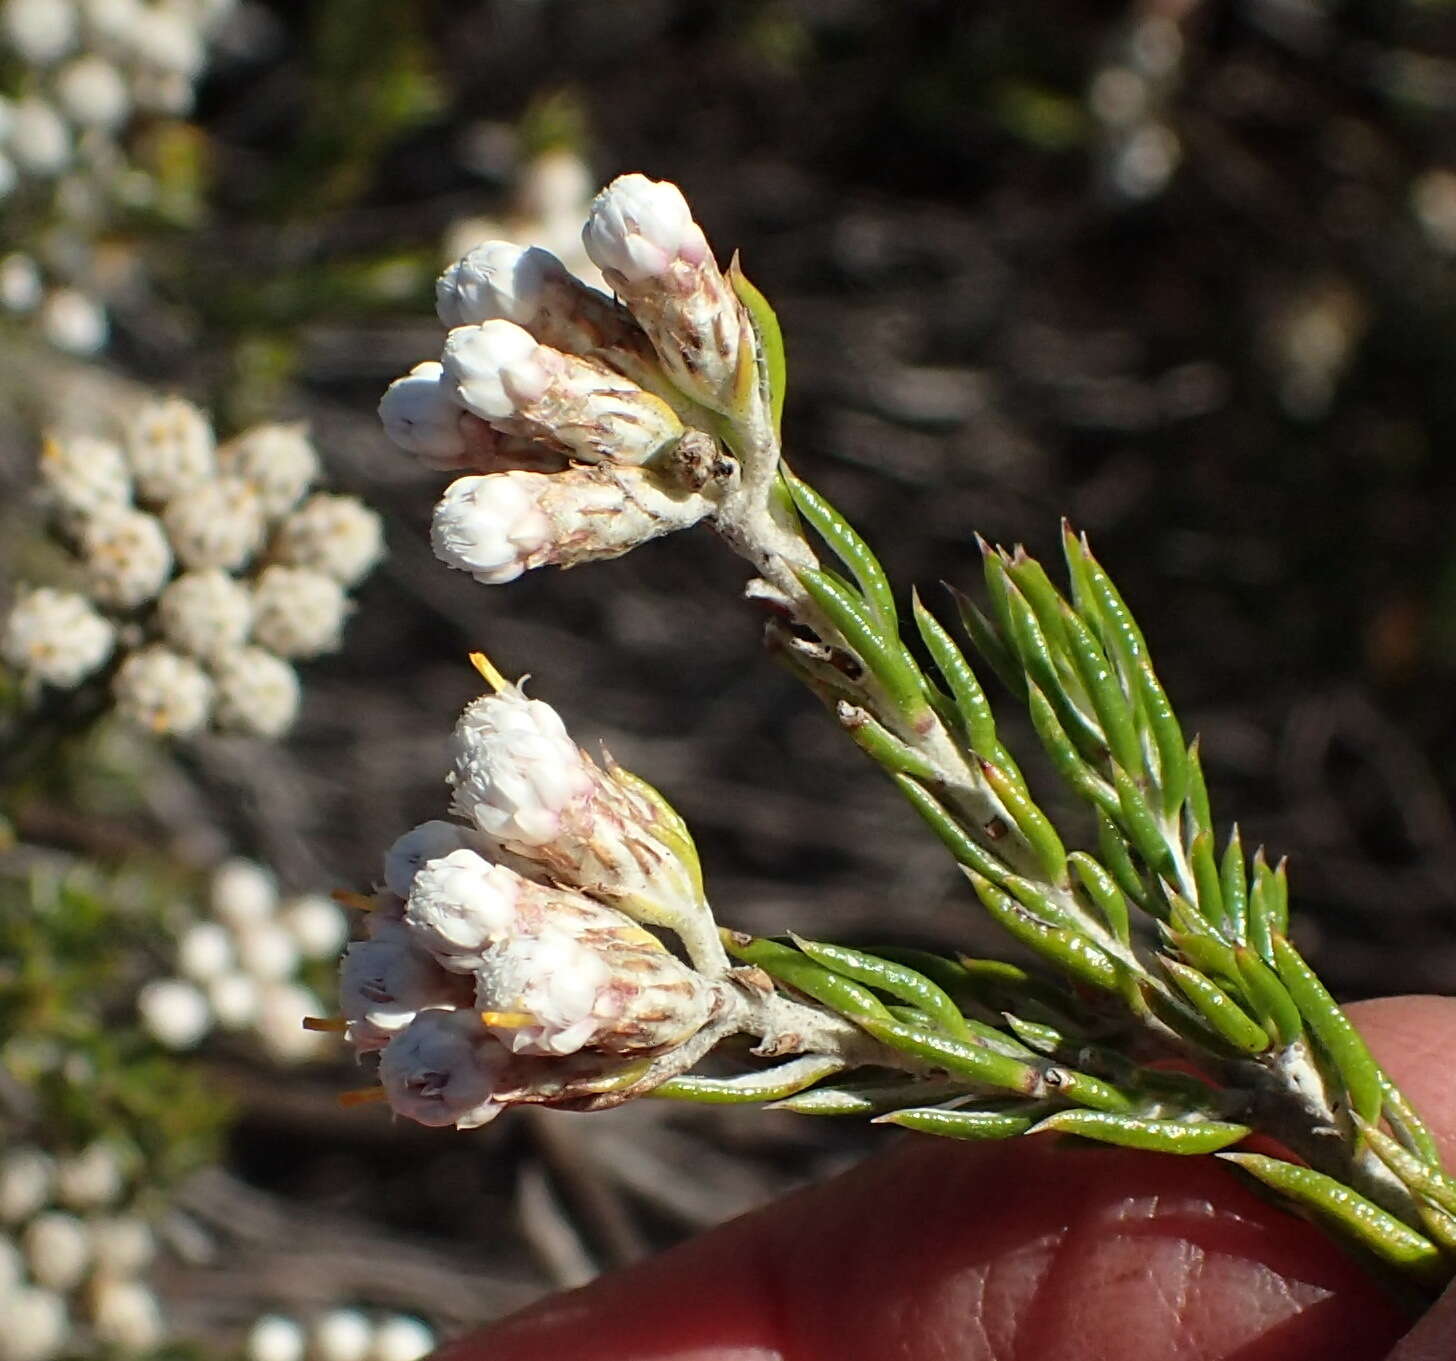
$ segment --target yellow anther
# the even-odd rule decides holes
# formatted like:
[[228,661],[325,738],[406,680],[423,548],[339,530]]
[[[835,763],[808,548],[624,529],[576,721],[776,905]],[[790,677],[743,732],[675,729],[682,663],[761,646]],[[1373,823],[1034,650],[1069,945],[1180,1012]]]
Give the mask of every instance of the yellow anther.
[[347,1091],[339,1093],[337,1097],[338,1104],[342,1107],[348,1108],[375,1103],[387,1100],[387,1093],[383,1087],[376,1086],[367,1088]]
[[336,889],[331,892],[330,897],[341,905],[363,911],[371,911],[376,909],[376,901],[371,897],[348,889]]
[[347,1029],[348,1023],[343,1017],[315,1017],[309,1016],[302,1019],[302,1028],[308,1031],[323,1032],[343,1032]]
[[471,663],[478,672],[497,693],[504,693],[514,688],[510,684],[493,665],[483,652],[476,651],[469,654],[469,659]]
[[496,1027],[510,1029],[517,1029],[540,1024],[539,1018],[528,1012],[522,1011],[481,1011],[480,1016],[482,1023],[488,1027]]

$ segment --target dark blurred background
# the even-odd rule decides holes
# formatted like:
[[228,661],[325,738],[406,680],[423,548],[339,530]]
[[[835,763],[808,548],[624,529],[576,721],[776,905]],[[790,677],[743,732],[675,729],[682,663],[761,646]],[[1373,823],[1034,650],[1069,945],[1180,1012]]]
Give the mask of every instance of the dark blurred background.
[[[451,226],[471,214],[509,218],[523,168],[545,148],[570,146],[600,182],[632,169],[681,184],[722,260],[734,253],[781,314],[790,353],[786,442],[796,467],[856,522],[904,591],[979,579],[974,532],[1055,558],[1059,516],[1084,529],[1139,616],[1187,730],[1200,732],[1216,817],[1290,860],[1298,933],[1340,996],[1451,988],[1456,979],[1456,533],[1456,8],[1444,0],[1001,4],[921,0],[487,0],[475,4],[277,3],[250,9],[251,41],[217,63],[200,102],[211,210],[184,246],[157,253],[155,306],[117,324],[112,360],[134,378],[212,401],[225,427],[263,416],[308,418],[335,480],[387,514],[391,556],[364,590],[345,652],[310,671],[301,727],[276,751],[203,741],[187,762],[188,814],[299,886],[367,883],[396,834],[444,811],[443,748],[454,715],[479,687],[464,654],[477,646],[559,708],[584,744],[598,740],[670,795],[697,832],[719,918],[747,928],[999,951],[942,851],[795,683],[760,653],[754,612],[734,600],[746,573],[708,534],[681,535],[610,564],[485,589],[431,559],[428,510],[443,483],[387,444],[372,415],[384,385],[440,348],[429,288]],[[369,1245],[402,1233],[400,1302],[455,1324],[659,1243],[849,1157],[875,1139],[778,1117],[511,1118],[473,1136],[439,1135],[332,1108],[328,1081],[263,1078],[226,1072],[244,1102],[231,1184],[204,1189],[212,1215],[262,1216],[238,1290],[311,1291],[277,1244],[308,1233],[335,1289],[366,1289]],[[552,1239],[533,1202],[562,1207],[590,1261]]]

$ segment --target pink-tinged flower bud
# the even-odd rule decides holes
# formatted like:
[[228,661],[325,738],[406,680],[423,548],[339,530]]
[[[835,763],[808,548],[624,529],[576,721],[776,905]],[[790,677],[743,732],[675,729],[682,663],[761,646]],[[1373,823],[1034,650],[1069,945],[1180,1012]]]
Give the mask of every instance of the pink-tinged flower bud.
[[510,321],[495,320],[454,328],[446,338],[441,364],[463,406],[503,433],[535,439],[580,461],[643,464],[673,448],[686,431],[670,405],[599,360],[568,354],[538,343],[530,333]]
[[446,379],[442,366],[436,360],[415,365],[409,374],[392,382],[378,404],[378,414],[388,436],[399,447],[418,456],[426,466],[450,471],[461,466],[466,454],[466,439],[460,428],[460,419],[465,410],[456,397],[453,383]]
[[687,396],[720,412],[733,413],[740,402],[738,381],[751,331],[742,304],[722,274],[678,187],[632,173],[615,180],[594,199],[583,235],[585,249],[651,341],[668,376]]
[[431,536],[436,555],[450,567],[469,572],[484,584],[503,584],[531,569],[547,565],[571,566],[615,558],[650,540],[700,522],[714,509],[704,495],[666,487],[650,470],[602,463],[594,467],[578,466],[553,474],[513,471],[461,478],[451,485],[435,509]]
[[635,920],[668,927],[681,937],[696,965],[706,973],[720,973],[728,966],[701,885],[695,849],[680,819],[650,786],[616,767],[604,772],[572,742],[556,712],[540,701],[529,700],[518,687],[506,686],[466,707],[453,736],[453,811],[470,820],[498,851],[536,869],[556,883],[582,890],[628,913]]
[[483,1027],[475,1013],[432,1010],[422,1012],[384,1048],[378,1072],[394,1112],[431,1127],[453,1125],[458,1129],[471,1129],[491,1121],[504,1106],[495,1099],[503,1076],[510,1063],[510,1056]]
[[351,943],[345,952],[340,965],[340,1008],[348,1023],[347,1038],[358,1054],[378,1049],[412,1022],[417,1013],[434,1008],[468,1006],[472,1000],[469,980],[447,973],[428,953],[414,946],[403,929],[382,936]]
[[582,239],[590,259],[605,273],[611,270],[629,283],[641,283],[666,273],[676,260],[695,266],[711,259],[711,251],[679,187],[667,181],[658,182],[636,173],[618,177],[594,199]]
[[486,951],[518,929],[522,885],[527,882],[506,867],[490,863],[473,850],[461,848],[424,864],[414,876],[403,919],[414,940],[451,973],[470,973],[479,968]]

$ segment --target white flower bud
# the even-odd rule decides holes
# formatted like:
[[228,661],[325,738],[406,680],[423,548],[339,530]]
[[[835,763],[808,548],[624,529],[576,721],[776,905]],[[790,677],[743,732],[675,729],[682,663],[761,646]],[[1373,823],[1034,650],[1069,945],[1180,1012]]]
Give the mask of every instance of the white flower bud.
[[261,647],[245,647],[219,655],[212,662],[215,691],[214,722],[221,729],[266,738],[278,738],[291,727],[297,716],[301,698],[301,687],[296,671],[288,662]]
[[739,400],[737,380],[750,331],[742,305],[720,270],[678,187],[634,174],[617,178],[595,198],[583,236],[584,247],[650,339],[666,372],[683,392],[718,411],[731,412]]
[[336,958],[349,935],[349,922],[341,908],[328,898],[314,894],[297,898],[286,904],[279,916],[279,921],[292,938],[303,956],[311,961]]
[[179,650],[197,658],[205,660],[242,645],[250,630],[253,618],[252,597],[247,587],[223,571],[215,568],[181,574],[167,586],[158,600],[157,617],[166,640]]
[[211,708],[213,688],[211,680],[196,663],[159,645],[152,645],[131,654],[123,661],[113,680],[113,696],[118,714],[128,722],[162,736],[188,736],[200,730],[207,722]]
[[221,476],[179,491],[164,507],[162,518],[178,558],[189,569],[223,568],[233,572],[242,567],[261,546],[266,529],[261,500],[250,485],[238,477]]
[[194,1048],[205,1036],[210,1028],[212,1019],[207,999],[193,984],[180,979],[161,979],[148,982],[138,994],[138,1010],[144,1027],[153,1038],[166,1047],[178,1051]]
[[115,644],[115,626],[98,614],[83,596],[40,587],[23,594],[6,617],[0,633],[0,656],[28,678],[64,689],[74,688],[106,662]]
[[127,611],[156,597],[172,571],[172,551],[161,523],[153,516],[128,506],[107,505],[98,507],[82,527],[80,547],[91,594],[102,603]]
[[538,439],[582,461],[642,464],[672,448],[684,435],[684,427],[669,405],[599,360],[579,357],[537,343],[530,334],[510,321],[494,320],[456,328],[447,335],[441,363],[463,405],[502,432]]
[[220,447],[216,456],[223,471],[248,483],[258,495],[266,515],[272,520],[283,516],[296,505],[319,475],[321,465],[304,423],[260,425],[252,428]]
[[452,739],[454,808],[494,841],[510,849],[546,846],[566,834],[566,817],[594,797],[601,775],[571,739],[558,713],[543,701],[529,699],[515,686],[498,694],[487,695],[469,705],[458,722]]
[[238,930],[246,929],[257,923],[271,919],[278,908],[278,892],[275,879],[266,869],[252,861],[239,857],[224,862],[213,873],[210,885],[209,904],[213,915]]
[[388,891],[401,898],[408,898],[416,873],[426,861],[445,857],[454,851],[474,846],[478,839],[471,830],[458,824],[442,820],[433,820],[417,826],[397,839],[384,854],[384,880]]
[[228,972],[234,966],[234,955],[231,936],[225,927],[216,922],[203,921],[191,924],[183,932],[178,942],[177,953],[177,968],[182,975],[195,982],[205,983]]
[[436,1341],[433,1332],[417,1318],[396,1315],[385,1319],[376,1331],[367,1361],[419,1361],[435,1349]]
[[[42,300],[44,289],[41,273],[33,258],[23,253],[13,252],[0,260],[0,307],[15,313],[26,313],[35,309]],[[0,157],[13,183],[14,170],[7,158]]]
[[428,1010],[420,1012],[403,1032],[392,1038],[380,1057],[379,1076],[394,1111],[427,1126],[453,1125],[459,1129],[475,1128],[493,1119],[503,1107],[494,1099],[500,1076],[509,1059],[506,1051],[484,1030],[474,1012]]
[[313,569],[275,564],[265,569],[256,581],[253,594],[253,638],[261,645],[280,656],[289,658],[314,657],[338,650],[350,605],[342,586],[333,578]]
[[22,1245],[31,1277],[41,1286],[63,1292],[73,1289],[84,1277],[90,1261],[89,1237],[81,1220],[74,1215],[60,1211],[48,1211],[37,1216],[29,1223],[22,1237]]
[[236,944],[238,962],[246,972],[261,982],[281,981],[290,977],[295,971],[299,962],[297,948],[290,934],[280,925],[271,922],[256,924],[239,933]]
[[617,177],[592,201],[582,240],[590,258],[606,274],[610,270],[629,283],[641,283],[666,273],[673,262],[681,259],[694,266],[712,258],[707,242],[678,186],[667,181],[654,181],[636,173]]
[[131,1277],[140,1274],[153,1259],[156,1249],[155,1236],[146,1221],[132,1215],[122,1215],[94,1220],[88,1225],[92,1259],[98,1272],[113,1279]]
[[132,1353],[150,1351],[159,1345],[166,1334],[160,1304],[151,1290],[136,1281],[104,1279],[97,1282],[92,1293],[91,1310],[93,1330],[99,1342]]
[[529,473],[462,477],[453,482],[435,508],[431,528],[431,543],[437,558],[451,567],[468,572],[483,584],[503,584],[519,577],[535,556],[551,544],[552,525],[537,504],[544,475]]
[[543,304],[547,283],[565,277],[567,272],[555,256],[537,247],[523,247],[509,241],[495,240],[482,243],[446,269],[438,279],[435,287],[437,314],[448,329],[502,318],[528,330]]
[[127,449],[142,499],[164,503],[187,488],[202,483],[217,474],[213,431],[205,414],[194,405],[176,396],[145,402],[130,420],[126,433]]
[[305,1336],[302,1328],[293,1320],[280,1315],[263,1315],[256,1320],[249,1332],[244,1347],[245,1361],[303,1361],[305,1353]]
[[62,1204],[74,1209],[97,1209],[113,1204],[121,1195],[125,1186],[125,1177],[121,1157],[114,1145],[98,1140],[76,1154],[59,1159],[56,1166],[56,1196]]
[[101,303],[82,291],[72,288],[58,288],[47,294],[40,312],[40,328],[47,341],[57,349],[72,355],[87,356],[97,353],[105,346],[109,338],[109,324],[105,310]]
[[124,78],[113,64],[91,52],[72,60],[56,76],[56,92],[62,107],[73,122],[82,126],[111,130],[120,126],[130,113],[130,97]]
[[382,519],[355,497],[321,493],[314,495],[282,523],[273,547],[274,556],[282,563],[308,568],[326,575],[345,586],[357,585],[384,554]]
[[54,176],[64,170],[71,161],[72,149],[71,134],[65,121],[52,105],[34,96],[17,100],[13,110],[13,121],[8,144],[13,159],[23,171],[36,176]]
[[368,1318],[360,1311],[351,1309],[335,1309],[321,1316],[314,1324],[309,1339],[309,1361],[367,1361],[375,1330]]
[[45,439],[39,463],[40,479],[48,501],[68,519],[78,524],[87,515],[106,505],[127,506],[132,499],[132,483],[130,470],[120,446],[86,434]]
[[411,945],[406,932],[393,932],[388,935],[349,944],[340,964],[340,1008],[349,1025],[348,1039],[359,1054],[380,1048],[397,1032],[409,1025],[417,1013],[433,1008],[468,1006],[473,998],[469,981],[447,973],[428,953]]
[[0,1361],[49,1361],[65,1349],[69,1340],[70,1324],[64,1299],[52,1291],[35,1287],[22,1287],[4,1299],[5,1325],[0,1331]]
[[436,505],[431,530],[432,546],[440,560],[486,584],[503,584],[528,570],[547,565],[571,566],[617,557],[656,537],[692,526],[712,512],[712,502],[697,493],[666,489],[649,470],[611,464],[573,468],[553,474],[513,471],[456,479]]
[[260,993],[257,983],[245,973],[229,972],[211,980],[207,986],[207,1001],[216,1017],[218,1025],[229,1031],[238,1031],[252,1025],[258,1016],[260,1005]]
[[77,34],[77,16],[70,0],[6,0],[0,19],[4,36],[22,62],[32,66],[48,66],[66,54],[75,45]]
[[304,1018],[321,1014],[323,1006],[316,994],[300,984],[276,981],[263,987],[260,993],[258,1014],[254,1024],[265,1052],[276,1062],[289,1063],[301,1062],[317,1056],[326,1041],[322,1034],[304,1028]]
[[466,438],[460,427],[464,409],[456,397],[453,382],[446,378],[442,366],[434,360],[416,365],[409,374],[392,382],[379,402],[378,413],[387,435],[399,447],[418,456],[427,467],[448,471],[463,466],[467,453]]
[[28,1219],[49,1201],[54,1179],[54,1161],[37,1148],[21,1146],[10,1149],[0,1156],[0,1221],[14,1224]]
[[413,878],[404,917],[414,939],[427,950],[449,971],[468,974],[480,966],[484,952],[516,929],[517,905],[524,879],[506,867],[490,863],[473,850],[463,848],[424,863]]

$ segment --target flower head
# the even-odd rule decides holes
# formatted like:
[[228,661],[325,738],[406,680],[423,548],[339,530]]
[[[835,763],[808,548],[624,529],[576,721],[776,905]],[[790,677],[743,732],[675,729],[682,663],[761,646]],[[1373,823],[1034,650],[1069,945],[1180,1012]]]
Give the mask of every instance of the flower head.
[[344,586],[355,586],[379,562],[385,550],[381,517],[355,497],[317,492],[282,522],[272,550],[279,562],[320,572]]
[[161,523],[153,516],[127,506],[109,505],[101,507],[86,520],[81,536],[80,545],[91,595],[101,603],[123,610],[132,609],[154,598],[169,578],[173,562],[172,548]]
[[589,257],[606,275],[609,270],[629,283],[640,283],[665,273],[678,259],[696,267],[712,257],[702,230],[693,219],[691,210],[678,186],[667,181],[655,181],[636,173],[618,177],[594,198],[582,238]]
[[468,982],[445,971],[427,952],[414,946],[403,930],[349,944],[340,965],[340,1007],[349,1025],[348,1040],[359,1054],[383,1047],[393,1035],[408,1026],[419,1012],[433,1008],[462,1006],[471,1000]]
[[320,465],[318,455],[303,423],[277,423],[252,427],[217,450],[217,462],[224,472],[247,483],[257,496],[267,517],[273,520],[283,516],[296,505],[319,475]]
[[252,598],[246,587],[236,579],[220,569],[207,570],[185,573],[173,579],[158,598],[157,617],[164,637],[179,650],[199,659],[209,659],[223,652],[242,647],[253,622]]
[[207,722],[212,705],[213,682],[197,663],[158,644],[129,654],[113,679],[113,693],[118,713],[130,723],[159,735],[188,736],[200,730]]
[[425,862],[446,857],[454,851],[471,847],[478,838],[471,830],[458,824],[442,820],[432,820],[414,828],[397,839],[386,852],[384,863],[384,881],[389,892],[401,898],[407,898],[416,875]]
[[416,455],[429,467],[447,471],[467,466],[467,443],[460,423],[465,411],[442,367],[436,360],[416,365],[409,374],[392,382],[379,402],[378,412],[386,433],[395,444]]
[[210,422],[201,410],[178,396],[147,401],[136,412],[126,430],[127,451],[141,497],[148,502],[165,502],[187,488],[199,484],[216,474],[215,443]]
[[31,681],[70,689],[100,668],[114,650],[116,627],[94,610],[83,596],[50,588],[39,588],[23,594],[5,619],[0,635],[0,655]]
[[470,973],[479,967],[484,953],[509,934],[519,931],[518,918],[524,880],[506,867],[489,862],[473,850],[463,848],[424,863],[413,878],[403,920],[415,940],[452,973]]

